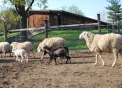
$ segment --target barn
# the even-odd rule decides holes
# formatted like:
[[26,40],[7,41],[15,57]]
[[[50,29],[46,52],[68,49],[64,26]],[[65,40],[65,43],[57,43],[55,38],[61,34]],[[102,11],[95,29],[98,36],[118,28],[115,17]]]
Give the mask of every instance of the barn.
[[[83,16],[72,13],[66,11],[60,10],[31,10],[30,9],[28,18],[28,22],[27,24],[29,28],[40,27],[40,26],[44,26],[45,24],[44,20],[48,20],[48,26],[63,25],[78,24],[82,24],[93,23],[97,23],[98,21],[98,20]],[[101,22],[102,25],[107,25],[107,23],[105,22]]]

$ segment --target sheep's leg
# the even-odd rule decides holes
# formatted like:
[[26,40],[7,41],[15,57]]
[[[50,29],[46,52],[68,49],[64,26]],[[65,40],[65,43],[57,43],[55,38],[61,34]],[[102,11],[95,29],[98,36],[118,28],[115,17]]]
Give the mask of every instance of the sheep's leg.
[[25,53],[26,62],[28,62],[28,57]]
[[10,52],[10,56],[11,58],[11,54]]
[[[122,59],[122,51],[120,51],[120,55]],[[121,66],[122,68],[122,63]]]
[[99,56],[103,64],[104,67],[105,65],[105,61],[103,59],[101,54],[99,54]]
[[68,62],[68,58],[65,63],[67,64]]
[[68,58],[71,64],[71,59],[68,55]]
[[16,56],[16,61],[18,61],[18,56]]
[[11,51],[9,49],[10,56],[11,58]]
[[96,60],[94,64],[95,66],[97,64],[98,60],[98,54],[96,54]]
[[56,58],[55,56],[54,61],[55,59],[55,65],[57,65]]
[[50,64],[50,62],[51,62],[53,58],[51,57],[50,56],[50,61],[47,63]]
[[56,59],[60,59],[61,63],[63,63],[62,59],[59,57]]
[[21,59],[22,57],[21,62],[22,62],[24,57],[21,55]]
[[29,58],[30,54],[30,53],[27,53]]
[[44,52],[43,52],[41,57],[41,61],[44,56]]
[[34,59],[35,57],[34,52],[32,52]]
[[2,52],[1,54],[1,59],[2,57]]
[[113,63],[112,66],[113,68],[115,65],[116,61],[118,57],[118,53],[114,53],[114,58],[115,58]]
[[16,56],[16,61],[20,61],[18,58],[18,56]]
[[4,57],[6,57],[6,52],[4,52]]
[[12,59],[16,58],[15,57],[15,54],[14,57]]
[[99,54],[99,56],[103,64],[103,66],[105,66],[105,62],[102,57],[102,53],[101,53],[97,53],[96,56],[96,62],[94,64],[95,66],[98,62],[98,54]]
[[69,60],[68,56],[65,56],[66,60],[67,59],[65,63],[67,64],[68,62],[68,58]]

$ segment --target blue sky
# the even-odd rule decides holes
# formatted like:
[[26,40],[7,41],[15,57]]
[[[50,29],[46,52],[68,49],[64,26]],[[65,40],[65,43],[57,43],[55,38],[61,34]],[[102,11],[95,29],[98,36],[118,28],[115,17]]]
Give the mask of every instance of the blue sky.
[[[61,9],[62,6],[64,6],[68,7],[72,5],[76,5],[85,15],[85,16],[93,18],[96,17],[97,13],[104,12],[102,11],[106,12],[107,10],[104,8],[107,7],[109,5],[111,5],[105,0],[48,0],[48,7],[49,5],[48,9],[53,9],[53,10],[57,9]],[[122,4],[122,0],[120,2],[120,4]],[[38,8],[33,8],[36,9]]]

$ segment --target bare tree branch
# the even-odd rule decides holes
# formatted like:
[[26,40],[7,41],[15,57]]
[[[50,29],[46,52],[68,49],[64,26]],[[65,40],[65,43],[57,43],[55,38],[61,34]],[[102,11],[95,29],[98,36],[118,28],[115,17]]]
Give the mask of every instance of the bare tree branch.
[[32,1],[26,11],[27,13],[30,7],[31,7],[34,2],[34,0],[32,0]]

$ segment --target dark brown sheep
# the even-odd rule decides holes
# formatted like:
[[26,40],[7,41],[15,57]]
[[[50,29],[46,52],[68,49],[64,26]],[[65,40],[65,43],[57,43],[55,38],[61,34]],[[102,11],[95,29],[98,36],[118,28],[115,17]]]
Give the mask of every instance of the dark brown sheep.
[[53,58],[55,60],[55,64],[57,64],[56,60],[59,56],[60,58],[65,57],[67,59],[66,62],[67,64],[69,59],[70,63],[71,63],[69,53],[68,47],[54,47],[56,48],[49,47],[45,46],[47,47],[44,47],[45,51],[49,54],[50,58],[49,64],[48,62],[49,65],[50,61],[52,61]]

